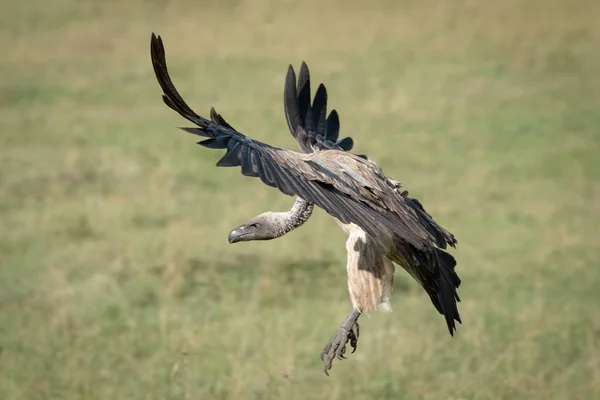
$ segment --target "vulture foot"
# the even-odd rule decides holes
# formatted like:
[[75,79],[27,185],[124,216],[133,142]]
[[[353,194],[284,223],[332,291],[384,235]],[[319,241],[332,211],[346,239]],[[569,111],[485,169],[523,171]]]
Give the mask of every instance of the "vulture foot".
[[359,334],[359,326],[357,322],[358,318],[360,315],[360,311],[354,309],[348,317],[326,345],[321,353],[321,358],[324,363],[324,371],[327,376],[329,376],[328,371],[331,369],[333,360],[337,357],[340,360],[346,359],[345,354],[348,341],[353,348],[352,353],[356,351]]

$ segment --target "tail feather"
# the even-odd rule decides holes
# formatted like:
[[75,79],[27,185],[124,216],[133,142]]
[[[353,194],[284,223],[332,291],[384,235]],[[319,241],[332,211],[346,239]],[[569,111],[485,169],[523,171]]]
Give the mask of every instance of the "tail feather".
[[439,312],[444,315],[450,335],[453,335],[456,328],[455,321],[462,323],[457,304],[460,300],[456,290],[461,284],[461,280],[455,271],[456,261],[452,255],[440,249],[434,248],[426,251],[416,251],[415,255],[422,269],[425,268],[424,278],[423,286],[428,293],[434,305]]
[[462,323],[457,304],[461,300],[456,291],[462,282],[455,271],[456,261],[452,255],[438,248],[434,247],[424,250],[420,250],[404,242],[399,242],[393,251],[387,256],[401,266],[422,285],[439,313],[444,316],[449,332],[452,337],[456,328],[455,321]]

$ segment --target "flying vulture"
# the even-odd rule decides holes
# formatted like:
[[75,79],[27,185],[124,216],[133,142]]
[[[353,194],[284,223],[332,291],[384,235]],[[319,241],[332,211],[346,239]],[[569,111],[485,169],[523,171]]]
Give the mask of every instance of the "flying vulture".
[[265,212],[231,231],[228,237],[230,243],[279,238],[309,220],[315,204],[330,214],[347,234],[347,265],[348,287],[353,309],[321,352],[325,373],[331,369],[334,358],[344,359],[348,341],[355,352],[359,335],[358,319],[361,313],[380,309],[389,310],[395,263],[405,269],[426,291],[435,307],[444,317],[450,334],[455,332],[455,321],[462,323],[456,303],[460,301],[456,291],[461,282],[455,271],[456,262],[453,256],[444,251],[448,245],[455,247],[457,242],[454,236],[438,224],[425,210],[419,201],[400,189],[399,183],[385,176],[381,168],[366,156],[350,153],[354,143],[350,137],[338,140],[340,125],[335,109],[327,116],[327,93],[324,85],[320,84],[311,105],[310,80],[308,67],[303,62],[296,84],[296,74],[290,65],[285,83],[284,109],[288,126],[303,152],[295,152],[266,144],[244,135],[230,125],[212,107],[209,120],[196,114],[181,97],[172,82],[167,69],[164,47],[160,36],[151,35],[151,58],[157,79],[163,91],[163,100],[167,105],[197,126],[180,129],[206,139],[197,143],[210,149],[226,149],[225,155],[217,162],[217,167],[241,167],[242,175],[259,178],[263,183],[297,199],[289,212]]

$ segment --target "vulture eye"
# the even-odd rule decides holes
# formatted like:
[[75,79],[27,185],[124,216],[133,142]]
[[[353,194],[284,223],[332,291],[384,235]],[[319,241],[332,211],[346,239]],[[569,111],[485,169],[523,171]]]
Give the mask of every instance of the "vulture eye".
[[258,228],[259,226],[259,224],[257,223],[253,223],[249,226],[252,228]]

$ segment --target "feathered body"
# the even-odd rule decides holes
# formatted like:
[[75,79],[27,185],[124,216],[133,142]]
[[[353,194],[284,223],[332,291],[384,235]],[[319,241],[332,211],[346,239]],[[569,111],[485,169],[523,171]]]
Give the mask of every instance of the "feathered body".
[[349,236],[346,243],[347,257],[347,274],[349,295],[354,308],[361,312],[368,312],[378,310],[391,311],[390,300],[393,288],[394,265],[381,246],[376,240],[355,224],[343,224],[335,220]]
[[[290,212],[276,213],[264,213],[230,233],[230,242],[254,240],[266,240],[278,237],[303,224],[310,217],[314,203],[332,216],[348,235],[346,246],[348,257],[347,263],[348,287],[354,310],[341,328],[344,345],[334,344],[334,356],[343,357],[346,338],[355,347],[358,334],[357,319],[361,312],[390,308],[389,301],[393,286],[394,263],[398,264],[422,285],[436,308],[445,318],[450,334],[455,331],[455,321],[461,322],[457,305],[460,280],[454,270],[457,261],[443,249],[457,244],[453,235],[439,225],[425,210],[419,201],[410,197],[406,191],[400,191],[398,183],[386,177],[380,167],[366,156],[350,153],[354,141],[349,137],[338,140],[340,128],[338,113],[334,110],[327,116],[327,93],[324,85],[320,85],[311,104],[310,79],[306,63],[302,65],[297,84],[293,67],[289,68],[285,83],[284,108],[289,129],[304,153],[282,149],[251,139],[236,130],[212,108],[209,120],[198,115],[186,104],[173,85],[168,74],[162,40],[153,35],[151,47],[152,60],[157,79],[163,90],[163,99],[167,105],[198,127],[181,129],[207,139],[198,143],[207,148],[227,150],[216,166],[229,167],[240,167],[243,175],[258,178],[264,183],[279,190],[286,195],[298,196]],[[330,358],[326,364],[326,373],[331,366]],[[331,342],[324,351],[330,353]]]

